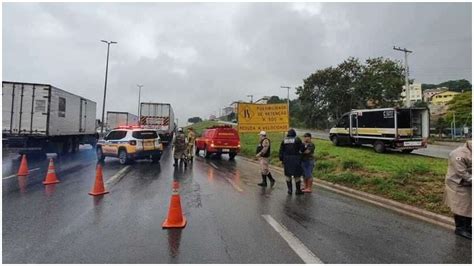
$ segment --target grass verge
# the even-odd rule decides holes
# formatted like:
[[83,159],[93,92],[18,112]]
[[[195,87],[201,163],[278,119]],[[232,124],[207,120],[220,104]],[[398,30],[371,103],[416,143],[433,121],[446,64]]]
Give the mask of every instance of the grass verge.
[[[380,154],[374,152],[372,148],[366,147],[336,147],[330,141],[314,139],[316,147],[316,163],[313,176],[317,178],[387,198],[434,212],[439,214],[450,215],[449,209],[443,205],[444,178],[447,168],[447,160],[394,152]],[[258,133],[240,133],[241,143],[241,155],[254,159],[256,147],[259,141]],[[277,166],[283,166],[278,158],[278,152],[284,133],[269,133],[268,137],[272,140],[271,163]],[[219,123],[211,121],[207,121],[193,125],[199,135],[205,128]]]

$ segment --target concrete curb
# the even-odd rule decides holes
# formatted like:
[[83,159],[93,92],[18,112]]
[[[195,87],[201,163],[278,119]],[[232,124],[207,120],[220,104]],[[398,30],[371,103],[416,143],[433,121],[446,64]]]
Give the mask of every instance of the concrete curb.
[[[378,196],[329,182],[323,180],[315,179],[315,184],[325,189],[370,203],[396,212],[405,215],[425,221],[449,229],[454,230],[454,222],[452,218],[415,207]],[[283,174],[283,169],[274,165],[270,165],[271,169]],[[245,157],[239,156],[243,160],[256,164],[259,164],[255,161]]]

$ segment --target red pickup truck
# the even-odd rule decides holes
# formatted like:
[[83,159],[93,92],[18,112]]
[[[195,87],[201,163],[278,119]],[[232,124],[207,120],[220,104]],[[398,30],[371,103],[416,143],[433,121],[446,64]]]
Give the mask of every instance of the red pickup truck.
[[228,154],[231,161],[240,151],[240,138],[237,130],[233,128],[229,125],[221,125],[219,126],[213,126],[208,128],[204,130],[202,136],[196,139],[195,144],[196,155],[198,155],[201,150],[203,151],[206,158],[209,158],[211,154]]

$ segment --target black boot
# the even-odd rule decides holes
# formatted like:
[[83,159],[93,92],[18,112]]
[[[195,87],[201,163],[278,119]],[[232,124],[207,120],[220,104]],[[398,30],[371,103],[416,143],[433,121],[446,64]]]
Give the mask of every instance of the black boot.
[[295,182],[296,188],[295,196],[296,195],[301,195],[305,193],[301,190],[301,181],[297,181],[299,182]]
[[285,182],[287,183],[288,191],[287,191],[289,195],[292,195],[292,182],[290,181]]
[[257,184],[259,185],[258,186],[266,187],[267,185],[267,176],[262,174],[262,182]]
[[269,174],[267,176],[270,181],[270,185],[272,188],[275,184],[275,180],[272,176],[271,173],[267,173]]
[[174,163],[173,166],[178,166],[178,159],[174,159]]
[[181,159],[182,162],[184,162],[184,166],[186,169],[187,165],[187,159]]
[[469,217],[465,217],[458,215],[454,215],[455,225],[456,226],[455,233],[457,235],[468,239],[472,239],[472,235],[468,230],[468,221],[469,220],[465,219]]

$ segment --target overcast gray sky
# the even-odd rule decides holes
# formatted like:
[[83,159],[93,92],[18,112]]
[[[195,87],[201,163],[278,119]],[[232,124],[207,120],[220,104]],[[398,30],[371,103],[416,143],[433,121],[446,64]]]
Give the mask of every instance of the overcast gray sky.
[[411,76],[416,82],[437,83],[452,79],[472,79],[472,24],[471,3],[222,3],[64,3],[3,3],[3,74],[3,80],[48,83],[98,102],[97,118],[100,116],[104,82],[106,46],[100,39],[118,41],[111,47],[106,110],[137,112],[138,93],[136,83],[144,84],[141,100],[157,102],[170,102],[173,106],[181,124],[191,116],[207,117],[235,100],[246,100],[248,94],[254,94],[256,99],[268,95],[287,96],[281,85],[297,86],[302,84],[304,78],[318,69],[337,64],[351,55],[362,59],[381,56],[402,60],[404,55],[391,49],[395,45],[414,50],[409,59]]

